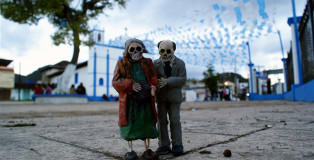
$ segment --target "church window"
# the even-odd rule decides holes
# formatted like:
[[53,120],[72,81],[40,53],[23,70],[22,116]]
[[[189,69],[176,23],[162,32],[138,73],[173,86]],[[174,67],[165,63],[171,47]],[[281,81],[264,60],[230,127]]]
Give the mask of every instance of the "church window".
[[103,86],[104,85],[103,78],[100,78],[99,81],[99,86]]
[[98,37],[98,42],[102,41],[101,40],[101,34],[99,32]]
[[77,84],[78,82],[78,73],[76,71],[74,78],[74,83]]

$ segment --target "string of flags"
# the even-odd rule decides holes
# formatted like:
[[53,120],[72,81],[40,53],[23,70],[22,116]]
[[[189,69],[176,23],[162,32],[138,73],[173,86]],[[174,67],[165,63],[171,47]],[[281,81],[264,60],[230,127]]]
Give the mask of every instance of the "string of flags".
[[[218,1],[218,3],[210,4],[206,10],[194,10],[193,13],[190,13],[191,17],[182,17],[182,22],[186,23],[180,26],[174,26],[164,25],[144,34],[136,36],[136,38],[141,39],[151,54],[154,54],[158,55],[157,44],[160,40],[169,39],[175,42],[177,46],[176,56],[184,60],[188,64],[206,67],[209,63],[216,67],[223,67],[225,71],[237,65],[238,67],[247,66],[248,60],[248,52],[246,42],[255,40],[268,34],[274,33],[273,28],[275,21],[270,21],[269,14],[265,12],[267,6],[264,0],[226,0],[224,1]],[[109,45],[124,46],[126,36],[121,36],[109,41]]]

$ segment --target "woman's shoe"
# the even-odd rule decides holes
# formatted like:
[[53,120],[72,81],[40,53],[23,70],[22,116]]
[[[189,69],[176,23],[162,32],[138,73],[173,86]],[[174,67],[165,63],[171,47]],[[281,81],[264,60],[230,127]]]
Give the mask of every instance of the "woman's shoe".
[[125,153],[124,158],[127,160],[137,160],[138,158],[137,154],[135,153],[137,152],[131,151],[133,152],[129,152]]
[[157,160],[159,156],[155,151],[154,153],[151,149],[147,149],[142,155],[143,160],[144,159],[153,160]]

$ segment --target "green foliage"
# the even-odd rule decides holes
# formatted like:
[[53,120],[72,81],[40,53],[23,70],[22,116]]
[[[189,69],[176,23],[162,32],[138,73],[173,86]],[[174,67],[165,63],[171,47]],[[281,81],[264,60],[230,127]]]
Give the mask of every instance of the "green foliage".
[[[58,45],[66,43],[73,45],[77,48],[81,45],[81,40],[80,36],[84,37],[90,33],[90,30],[88,25],[88,21],[94,18],[103,13],[103,10],[108,9],[112,9],[114,4],[118,4],[118,6],[125,7],[126,0],[80,0],[81,5],[79,8],[78,6],[71,8],[70,4],[75,0],[1,0],[0,3],[2,16],[7,19],[18,23],[25,24],[37,24],[42,18],[47,17],[50,23],[56,28],[56,32],[52,36],[55,45]],[[77,53],[75,50],[73,57],[78,57],[79,52],[77,49]],[[89,44],[86,39],[82,44]],[[75,64],[78,60],[74,60]]]
[[228,81],[232,81],[232,83],[235,79],[236,78],[240,79],[239,80],[239,82],[248,82],[248,79],[243,78],[242,76],[236,73],[228,72],[224,73],[221,73],[220,76],[220,80],[221,82]]
[[4,18],[11,20],[18,23],[25,24],[37,24],[42,18],[47,17],[52,25],[57,29],[55,33],[52,37],[56,45],[67,43],[71,44],[72,43],[79,45],[81,42],[79,36],[76,37],[75,34],[80,35],[88,35],[90,31],[88,25],[88,20],[95,18],[102,13],[104,9],[113,9],[114,2],[123,7],[125,6],[125,0],[116,0],[112,1],[106,0],[81,0],[81,7],[71,8],[70,5],[73,0],[1,0],[0,4],[1,6],[1,13]]
[[207,71],[203,73],[204,78],[203,79],[202,81],[205,83],[206,88],[210,88],[208,89],[212,91],[217,91],[218,89],[218,83],[220,75],[215,73],[214,71],[214,67],[210,64],[209,63]]
[[4,18],[11,20],[18,23],[27,24],[37,24],[41,18],[42,19],[50,13],[55,12],[59,10],[60,12],[62,4],[63,1],[59,0],[7,0],[3,0],[0,2],[1,8],[1,14],[2,14]]

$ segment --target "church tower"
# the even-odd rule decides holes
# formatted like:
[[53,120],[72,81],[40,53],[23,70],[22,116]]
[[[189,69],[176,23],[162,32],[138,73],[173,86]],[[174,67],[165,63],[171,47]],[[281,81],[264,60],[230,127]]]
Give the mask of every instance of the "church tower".
[[100,44],[104,44],[104,30],[95,29],[94,28],[90,34],[90,40],[92,43],[93,41],[95,45]]
[[87,76],[89,85],[88,83],[86,87],[88,94],[91,98],[92,99],[96,101],[101,98],[105,93],[106,95],[106,88],[109,83],[108,77],[109,71],[108,63],[109,55],[104,48],[105,43],[104,40],[104,30],[95,29],[94,28],[90,34],[90,41],[94,44],[89,47],[88,72]]

